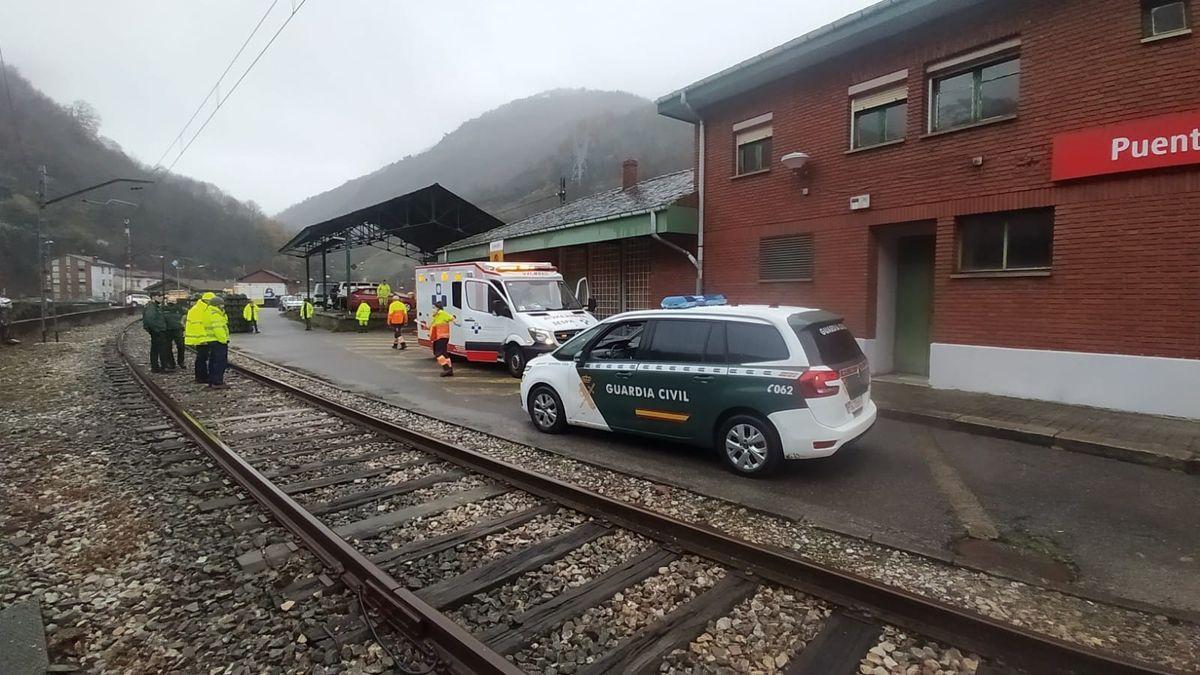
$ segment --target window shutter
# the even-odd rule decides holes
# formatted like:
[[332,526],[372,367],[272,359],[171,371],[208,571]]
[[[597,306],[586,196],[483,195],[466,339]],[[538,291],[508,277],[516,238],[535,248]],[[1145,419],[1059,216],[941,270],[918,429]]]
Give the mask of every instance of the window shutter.
[[906,100],[907,96],[907,86],[900,86],[871,94],[855,98],[852,102],[852,112],[856,113],[860,111],[866,110],[893,103]]
[[772,125],[764,125],[743,131],[738,133],[736,137],[736,144],[739,146],[756,141],[771,137],[772,135]]
[[793,235],[760,238],[759,265],[759,280],[764,281],[801,280],[811,280],[813,276],[814,246],[812,232]]

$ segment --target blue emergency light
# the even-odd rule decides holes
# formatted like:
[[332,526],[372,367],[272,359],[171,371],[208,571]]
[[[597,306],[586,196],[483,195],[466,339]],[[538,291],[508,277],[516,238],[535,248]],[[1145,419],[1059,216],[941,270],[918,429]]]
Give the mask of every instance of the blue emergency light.
[[666,309],[683,309],[695,307],[710,306],[718,306],[727,304],[727,300],[723,294],[710,294],[708,295],[694,295],[672,296],[664,297],[661,303],[661,308]]

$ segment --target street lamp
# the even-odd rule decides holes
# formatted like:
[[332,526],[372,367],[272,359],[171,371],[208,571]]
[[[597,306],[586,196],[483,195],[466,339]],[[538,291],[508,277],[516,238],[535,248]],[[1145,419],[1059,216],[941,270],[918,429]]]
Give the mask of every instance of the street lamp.
[[131,183],[137,186],[155,183],[151,180],[144,179],[116,178],[50,199],[47,198],[47,189],[48,175],[46,166],[39,166],[39,186],[36,194],[38,206],[35,228],[35,238],[37,242],[41,277],[39,284],[41,288],[40,315],[40,325],[43,343],[47,341],[46,321],[47,305],[47,293],[48,289],[44,288],[46,278],[48,274],[48,261],[44,253],[42,243],[42,231],[43,211],[49,206],[103,187],[119,183]]

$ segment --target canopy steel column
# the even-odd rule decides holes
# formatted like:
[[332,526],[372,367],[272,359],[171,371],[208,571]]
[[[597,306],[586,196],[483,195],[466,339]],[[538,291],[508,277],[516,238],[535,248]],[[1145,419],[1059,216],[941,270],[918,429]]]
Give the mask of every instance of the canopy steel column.
[[305,272],[306,286],[305,301],[309,301],[311,298],[311,283],[310,260],[311,255],[305,255]]
[[347,312],[351,311],[349,299],[349,295],[351,291],[351,256],[350,233],[348,232],[344,243],[345,247],[346,279],[347,288],[345,290],[345,308]]
[[322,247],[322,277],[321,281],[323,290],[323,298],[322,303],[325,308],[328,308],[329,298],[330,295],[328,285],[327,258],[327,251]]

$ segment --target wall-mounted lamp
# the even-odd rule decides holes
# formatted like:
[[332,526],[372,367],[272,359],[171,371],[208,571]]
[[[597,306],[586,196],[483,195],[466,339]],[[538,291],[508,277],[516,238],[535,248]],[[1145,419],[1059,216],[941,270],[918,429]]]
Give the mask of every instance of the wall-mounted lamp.
[[806,153],[797,151],[783,155],[780,160],[783,165],[789,169],[797,171],[804,169],[808,163],[811,157]]

